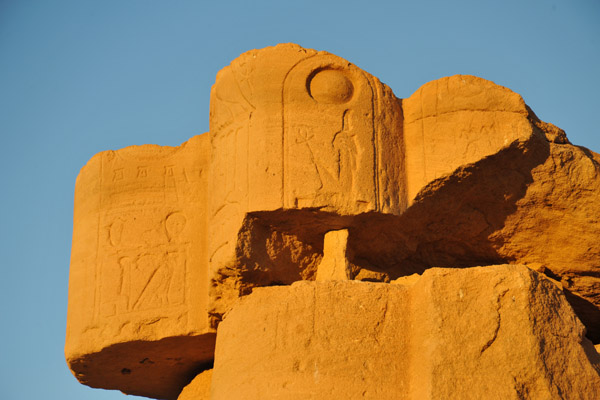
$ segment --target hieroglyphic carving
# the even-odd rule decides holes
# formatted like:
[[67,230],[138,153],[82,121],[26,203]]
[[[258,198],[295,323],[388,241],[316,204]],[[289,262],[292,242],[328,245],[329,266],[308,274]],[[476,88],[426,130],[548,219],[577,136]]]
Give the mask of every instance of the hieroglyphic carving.
[[373,100],[373,89],[362,71],[338,57],[331,55],[319,55],[300,62],[289,73],[283,86],[284,128],[283,136],[284,148],[284,204],[285,208],[326,207],[354,213],[376,210],[378,206],[376,157]]
[[[219,72],[211,93],[211,110],[210,131],[212,148],[209,215],[211,231],[209,239],[209,260],[214,293],[210,296],[214,305],[238,297],[240,274],[252,270],[256,264],[242,242],[251,236],[245,223],[249,213],[312,208],[344,215],[354,215],[371,211],[398,212],[402,207],[401,184],[403,169],[401,134],[401,111],[393,93],[375,78],[337,56],[292,45],[280,45],[276,47],[245,53]],[[377,148],[383,144],[387,146],[382,152]]]
[[[172,319],[172,329],[187,332],[187,312],[207,306],[207,288],[190,286],[207,273],[205,222],[206,192],[208,159],[208,137],[197,136],[180,148],[150,146],[134,147],[102,153],[82,171],[81,180],[89,183],[77,189],[76,207],[86,211],[85,217],[79,216],[81,221],[88,221],[75,231],[76,239],[87,237],[79,232],[96,231],[96,240],[74,241],[74,254],[78,254],[72,264],[75,279],[83,279],[79,284],[86,287],[79,296],[83,298],[86,318],[80,330],[97,329],[119,335],[125,322],[134,327],[159,319]],[[200,326],[207,323],[200,320],[191,324]],[[86,187],[94,187],[93,191],[85,191]]]
[[485,155],[493,154],[519,138],[525,138],[530,135],[531,129],[525,104],[519,95],[492,82],[466,75],[455,75],[430,82],[424,85],[408,98],[402,100],[404,115],[404,137],[406,145],[407,187],[407,197],[411,202],[422,188],[430,182],[454,171],[457,167],[478,161]]
[[[208,135],[198,135],[177,147],[164,147],[152,145],[133,146],[116,151],[107,151],[94,156],[80,172],[75,189],[75,208],[65,355],[70,367],[79,379],[94,387],[119,388],[125,392],[159,398],[175,398],[191,372],[211,358],[215,333],[210,329],[208,310],[208,268],[206,239],[207,193],[210,147]],[[147,391],[147,382],[157,381],[156,377],[166,381]],[[135,376],[144,387],[124,381],[128,376]],[[164,353],[178,360],[165,359]]]
[[[182,241],[180,235],[185,227],[186,219],[181,212],[170,213],[164,220],[159,219],[155,220],[150,216],[132,214],[125,209],[117,213],[116,219],[108,228],[108,241],[101,244],[101,250],[105,255],[100,266],[99,287],[100,294],[98,316],[104,317],[138,311],[180,306],[185,302],[186,259],[190,242]],[[111,214],[104,216],[107,220],[114,218]],[[161,209],[153,209],[160,216]]]
[[[215,132],[210,137],[213,157],[211,161],[213,165],[210,185],[212,194],[209,209],[209,215],[216,232],[227,232],[235,229],[235,224],[242,216],[247,207],[248,195],[248,159],[249,125],[254,107],[248,100],[251,92],[244,94],[241,88],[251,89],[251,85],[243,82],[248,80],[247,76],[250,72],[246,62],[241,62],[243,73],[234,73],[235,65],[220,73],[220,85],[213,86],[210,113],[211,129]],[[228,243],[227,239],[217,236],[209,238],[209,259],[213,259],[218,251]],[[219,149],[227,149],[231,152],[223,151]]]
[[186,262],[191,241],[182,235],[187,221],[183,212],[176,209],[186,206],[177,202],[186,180],[182,169],[172,165],[135,165],[112,153],[103,160],[104,175],[118,170],[120,178],[118,185],[103,178],[101,187],[102,197],[100,220],[101,233],[98,246],[96,306],[94,316],[100,318],[141,311],[177,307],[185,304]]
[[211,194],[209,214],[214,232],[209,239],[209,254],[211,262],[219,265],[230,259],[233,254],[237,235],[244,216],[248,211],[277,209],[282,207],[282,133],[281,94],[283,82],[286,75],[295,63],[307,57],[307,51],[296,46],[284,46],[258,51],[251,51],[240,56],[218,74],[216,82],[211,91],[210,136],[212,152],[210,181],[209,185]]

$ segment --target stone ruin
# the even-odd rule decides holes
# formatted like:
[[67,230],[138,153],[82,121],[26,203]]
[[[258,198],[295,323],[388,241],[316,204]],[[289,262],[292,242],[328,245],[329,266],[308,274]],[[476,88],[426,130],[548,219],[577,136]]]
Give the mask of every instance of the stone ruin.
[[76,184],[65,355],[73,374],[82,384],[158,399],[480,399],[591,399],[600,396],[600,357],[593,345],[600,343],[600,155],[569,142],[563,130],[538,118],[517,93],[479,77],[459,75],[428,82],[407,99],[399,99],[381,81],[338,56],[289,44],[246,52],[219,72],[211,92],[210,130],[177,147],[137,146],[96,154],[80,172]]

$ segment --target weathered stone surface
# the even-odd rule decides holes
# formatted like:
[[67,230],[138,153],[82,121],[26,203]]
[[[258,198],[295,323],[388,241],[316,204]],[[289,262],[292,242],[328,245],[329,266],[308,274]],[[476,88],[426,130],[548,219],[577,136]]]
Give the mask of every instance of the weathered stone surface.
[[[562,130],[541,120],[524,104],[519,96],[506,89],[474,77],[454,76],[427,84],[409,99],[404,101],[407,172],[409,195],[415,192],[411,164],[411,152],[420,152],[409,144],[412,121],[437,121],[422,129],[433,138],[427,142],[443,156],[444,150],[453,147],[444,143],[444,132],[472,132],[467,136],[476,137],[485,144],[504,142],[504,147],[488,159],[463,161],[462,166],[424,189],[418,198],[427,205],[421,208],[439,221],[431,224],[432,219],[420,218],[420,226],[428,226],[418,241],[422,251],[438,254],[426,264],[433,266],[508,262],[544,265],[549,276],[559,279],[569,291],[569,299],[586,325],[594,341],[600,341],[600,291],[600,193],[600,156],[584,148],[571,145]],[[433,165],[459,166],[461,158],[455,154],[469,154],[474,144],[467,140],[456,146],[452,161],[438,162],[440,157],[430,157]],[[427,118],[410,117],[415,105]],[[483,112],[488,120],[483,123],[475,116]],[[458,201],[449,200],[449,195],[460,196]],[[461,85],[462,89],[453,91],[447,88]],[[433,139],[435,132],[443,133]]]
[[[567,278],[572,301],[596,340],[600,341],[597,291],[598,259],[598,195],[597,163],[592,153],[569,144],[562,130],[539,120],[518,94],[484,79],[460,74],[428,83],[407,99],[398,100],[384,84],[336,56],[291,45],[281,45],[244,54],[219,74],[211,95],[211,142],[213,146],[210,223],[214,230],[209,247],[212,283],[210,307],[213,327],[239,296],[249,293],[253,287],[290,283],[303,279],[314,279],[323,253],[324,233],[347,228],[352,278],[387,281],[437,266],[462,267],[509,262],[543,263],[560,278]],[[573,203],[582,203],[568,218],[578,235],[563,234],[576,243],[574,254],[559,245],[546,253],[544,243],[562,242],[557,214]],[[556,167],[563,178],[554,181]]]
[[420,191],[431,182],[454,171],[461,166],[472,164],[494,154],[511,145],[519,144],[524,147],[534,136],[534,128],[528,118],[528,110],[521,96],[508,89],[481,78],[465,75],[457,75],[439,79],[425,84],[407,99],[402,100],[402,107],[404,115],[404,133],[406,166],[407,192],[408,201],[412,203]]
[[206,245],[206,194],[209,153],[208,134],[192,138],[181,147],[137,146],[97,154],[81,171],[76,184],[73,242],[70,276],[68,320],[65,353],[69,366],[80,381],[93,387],[120,389],[127,393],[174,400],[182,388],[204,363],[212,359],[215,333],[209,328],[207,309],[208,298]]
[[[296,280],[313,277],[322,252],[324,232],[337,229],[339,223],[325,219],[320,220],[321,229],[306,225],[310,232],[306,237],[283,227],[292,216],[282,210],[318,210],[338,216],[350,216],[367,212],[398,213],[405,209],[403,165],[402,116],[399,104],[390,89],[373,77],[340,57],[290,44],[285,44],[244,53],[219,73],[211,93],[210,133],[212,149],[209,220],[212,231],[209,243],[210,266],[215,279],[211,305],[216,322],[238,296],[253,288],[274,282],[288,284]],[[249,245],[247,241],[264,241],[262,226],[269,231],[267,249]]]
[[287,44],[244,53],[219,73],[211,92],[210,133],[193,138],[181,147],[138,146],[97,154],[81,171],[76,188],[67,334],[65,353],[73,373],[85,384],[158,398],[175,399],[185,384],[212,360],[217,324],[240,298],[260,286],[289,285],[300,280],[344,280],[395,282],[394,296],[421,287],[419,275],[433,267],[464,268],[508,263],[523,264],[552,278],[581,319],[592,342],[600,344],[600,155],[569,143],[563,130],[539,120],[518,94],[484,79],[460,74],[428,83],[407,99],[397,99],[387,86],[352,64],[331,54]]
[[[432,267],[462,267],[509,262],[544,266],[544,272],[563,283],[570,302],[588,329],[588,335],[595,342],[600,341],[600,225],[597,220],[600,213],[600,156],[586,149],[569,144],[563,131],[538,119],[516,94],[482,79],[472,77],[456,76],[427,84],[410,98],[402,101],[404,111],[409,208],[399,218],[382,221],[377,234],[367,243],[361,238],[349,238],[349,249],[380,271],[392,276],[406,275]],[[423,177],[419,180],[417,173],[421,168]],[[426,150],[420,149],[425,142]]]
[[516,211],[507,218],[503,228],[491,235],[491,239],[498,243],[498,253],[508,259],[530,264],[539,263],[545,266],[545,273],[559,280],[568,292],[570,302],[589,330],[588,334],[596,343],[600,341],[600,156],[584,148],[567,144],[549,143],[547,159],[531,171],[532,181],[528,186],[524,196],[516,202]]
[[210,400],[210,391],[212,375],[212,369],[208,369],[197,375],[183,390],[177,399],[178,400]]
[[600,388],[600,358],[593,345],[584,335],[584,328],[555,284],[542,275],[523,266],[502,265],[464,269],[429,269],[419,279],[407,284],[387,284],[350,281],[298,282],[289,287],[258,288],[233,308],[219,326],[211,393],[211,399],[317,399],[361,398],[436,399],[444,398],[537,399],[561,398],[578,399],[594,398]]
[[324,236],[324,244],[323,257],[317,269],[316,280],[346,280],[350,279],[351,269],[347,257],[347,248],[348,230],[328,231]]

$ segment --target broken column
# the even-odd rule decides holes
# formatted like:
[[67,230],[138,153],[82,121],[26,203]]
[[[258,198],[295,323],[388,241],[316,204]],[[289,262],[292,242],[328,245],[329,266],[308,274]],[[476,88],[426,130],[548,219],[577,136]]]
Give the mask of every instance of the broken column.
[[215,333],[208,324],[208,270],[206,252],[206,212],[209,151],[208,134],[191,139],[180,147],[173,148],[147,145],[100,153],[92,158],[79,174],[76,185],[73,242],[69,289],[69,304],[65,353],[70,367],[79,380],[90,386],[123,391],[127,393],[163,399],[175,399],[183,386],[212,359]]

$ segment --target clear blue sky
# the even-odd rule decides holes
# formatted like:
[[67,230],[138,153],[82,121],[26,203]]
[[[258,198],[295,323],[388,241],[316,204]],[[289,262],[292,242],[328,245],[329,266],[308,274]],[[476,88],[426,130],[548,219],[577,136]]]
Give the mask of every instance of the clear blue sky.
[[77,383],[67,368],[63,355],[72,223],[73,189],[78,170],[98,151],[145,143],[176,145],[208,129],[209,91],[217,71],[244,51],[288,41],[338,54],[386,82],[398,97],[407,97],[429,80],[459,73],[481,76],[519,92],[540,118],[564,128],[572,142],[600,152],[600,0],[354,1],[288,1],[83,0],[0,0],[0,133],[4,150],[0,162],[1,185],[0,296],[1,318],[0,399],[11,400],[52,399],[125,399],[123,393],[90,389]]

